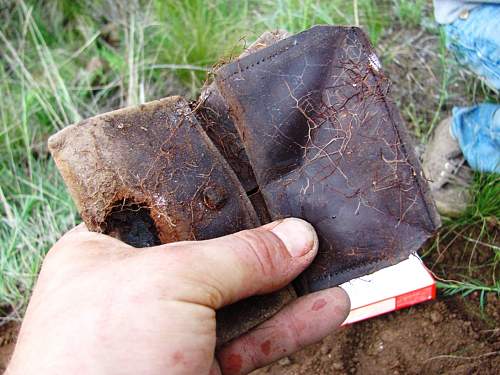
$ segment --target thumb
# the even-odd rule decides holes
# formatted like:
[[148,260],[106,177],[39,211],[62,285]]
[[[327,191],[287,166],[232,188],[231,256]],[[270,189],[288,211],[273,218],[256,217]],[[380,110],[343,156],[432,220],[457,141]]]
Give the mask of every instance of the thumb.
[[[191,301],[203,304],[216,309],[253,295],[267,293],[281,288],[289,283],[311,263],[317,253],[318,245],[318,238],[312,226],[304,220],[293,218],[288,218],[271,223],[259,228],[244,231],[212,240],[164,245],[171,248],[183,247],[175,254],[184,258],[189,264],[187,277],[191,285],[195,280],[198,288],[189,288],[195,295],[189,297]],[[192,251],[186,250],[186,245]]]

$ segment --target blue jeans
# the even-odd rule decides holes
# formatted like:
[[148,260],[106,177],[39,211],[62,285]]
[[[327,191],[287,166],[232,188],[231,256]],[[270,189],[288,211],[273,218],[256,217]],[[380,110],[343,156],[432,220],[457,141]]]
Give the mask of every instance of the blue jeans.
[[457,107],[453,108],[453,115],[451,129],[453,134],[457,139],[465,158],[472,169],[484,172],[493,172],[500,173],[500,105],[485,103],[471,107]]
[[[459,62],[467,66],[482,78],[493,90],[500,90],[500,5],[483,5],[470,11],[469,16],[465,19],[458,19],[445,27],[447,39],[446,43],[448,48],[455,54]],[[465,108],[457,107],[453,109],[452,133],[457,139],[466,160],[473,169],[486,172],[495,172],[500,173],[500,105],[488,103]]]

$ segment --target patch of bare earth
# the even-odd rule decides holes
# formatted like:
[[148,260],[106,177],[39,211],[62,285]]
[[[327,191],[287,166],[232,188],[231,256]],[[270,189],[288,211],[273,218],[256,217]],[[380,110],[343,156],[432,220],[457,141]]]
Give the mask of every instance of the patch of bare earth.
[[3,323],[0,327],[0,373],[4,372],[7,366],[9,360],[14,349],[15,342],[17,335],[19,324],[10,322],[8,323]]
[[[483,324],[475,324],[464,310],[447,301],[435,301],[356,324],[344,328],[328,337],[321,342],[264,369],[254,372],[254,375],[270,374],[372,374],[497,374],[500,367],[500,329],[487,329]],[[493,309],[500,310],[500,302],[497,297],[489,301]]]

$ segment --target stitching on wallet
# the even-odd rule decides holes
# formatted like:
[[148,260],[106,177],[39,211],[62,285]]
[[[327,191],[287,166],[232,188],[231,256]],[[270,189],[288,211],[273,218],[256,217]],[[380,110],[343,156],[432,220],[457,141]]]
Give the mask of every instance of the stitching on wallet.
[[[238,64],[238,70],[225,77],[220,80],[223,82],[235,75],[242,72],[254,67],[254,66],[266,61],[271,60],[275,57],[292,48],[300,44],[296,38],[285,45],[279,50],[274,53],[259,60],[242,68]],[[353,33],[353,28],[351,27],[346,30],[347,33]],[[315,43],[310,47],[314,47],[321,43]],[[291,45],[294,41],[296,45]]]
[[[238,70],[225,77],[221,80],[223,82],[235,75],[247,70],[248,70],[254,67],[254,66],[266,61],[271,60],[277,56],[288,50],[292,47],[295,47],[289,45],[293,42],[289,42],[291,43],[285,45],[283,48],[268,56],[266,56],[256,62],[254,62],[244,67],[241,67],[238,63]],[[299,46],[299,43],[295,44]]]

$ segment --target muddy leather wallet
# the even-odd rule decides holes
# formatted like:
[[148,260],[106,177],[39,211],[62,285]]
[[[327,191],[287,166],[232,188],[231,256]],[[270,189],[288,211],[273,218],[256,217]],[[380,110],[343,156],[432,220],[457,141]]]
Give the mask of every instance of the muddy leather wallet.
[[398,110],[388,96],[390,85],[370,44],[360,28],[349,27],[318,26],[254,51],[216,70],[214,82],[205,88],[197,103],[189,103],[180,97],[172,97],[101,115],[63,129],[49,140],[49,147],[88,229],[110,234],[138,247],[189,239],[207,239],[254,227],[269,221],[292,216],[302,218],[313,224],[319,236],[319,252],[314,262],[291,286],[270,295],[253,297],[222,309],[217,314],[218,343],[222,344],[259,324],[297,296],[328,288],[399,262],[420,248],[439,226],[439,220],[418,160]]

